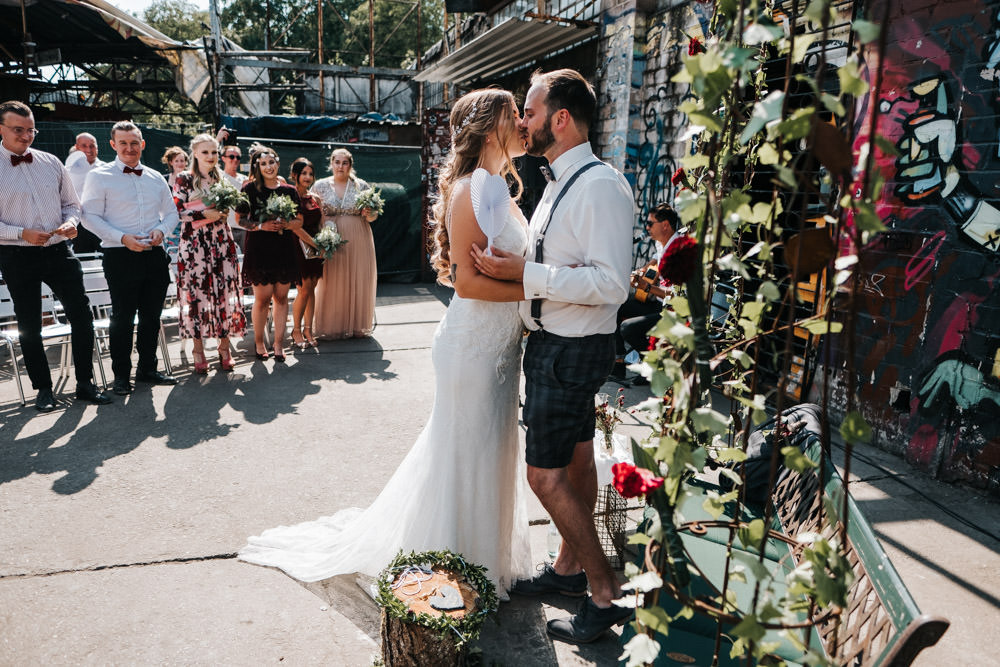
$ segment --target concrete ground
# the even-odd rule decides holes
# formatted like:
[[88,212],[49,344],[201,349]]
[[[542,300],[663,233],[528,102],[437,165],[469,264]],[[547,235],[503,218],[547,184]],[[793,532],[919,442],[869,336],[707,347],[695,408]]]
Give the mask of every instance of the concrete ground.
[[[432,402],[431,338],[450,292],[432,285],[380,285],[375,336],[371,339],[321,343],[319,349],[290,355],[286,365],[254,360],[249,340],[241,343],[236,372],[195,376],[176,338],[170,348],[180,383],[174,387],[139,386],[131,396],[100,408],[71,401],[73,382],[62,388],[65,405],[51,414],[37,414],[31,405],[20,407],[8,359],[0,356],[0,665],[160,664],[219,665],[292,664],[366,666],[378,658],[378,612],[350,577],[314,585],[301,585],[278,571],[237,562],[233,555],[249,536],[274,525],[294,523],[372,501],[423,426]],[[927,479],[893,456],[866,447],[852,468],[852,490],[922,611],[950,618],[952,626],[937,646],[919,656],[917,666],[998,664],[990,640],[1000,614],[1000,513],[996,502],[973,491]],[[502,605],[495,623],[489,621],[478,644],[485,665],[610,665],[621,653],[614,636],[582,648],[548,640],[543,621],[573,611],[575,602],[555,596],[538,600],[518,598]],[[536,562],[545,559],[546,525],[531,528]],[[649,428],[630,417],[622,430],[642,438]],[[644,389],[628,389],[629,406],[646,397]],[[533,501],[529,517],[542,521],[545,512]]]

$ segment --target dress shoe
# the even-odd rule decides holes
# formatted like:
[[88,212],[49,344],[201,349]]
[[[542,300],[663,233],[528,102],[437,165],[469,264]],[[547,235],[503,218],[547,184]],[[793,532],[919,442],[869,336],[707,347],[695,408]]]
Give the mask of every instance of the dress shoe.
[[75,396],[79,400],[84,400],[99,405],[104,405],[112,403],[112,400],[104,393],[92,382],[78,383]]
[[113,393],[120,396],[124,396],[129,394],[132,392],[133,388],[130,382],[126,379],[115,379],[112,388]]
[[539,595],[551,593],[558,593],[569,596],[578,597],[586,595],[587,591],[587,581],[586,574],[582,572],[571,575],[561,575],[555,572],[551,566],[547,563],[541,567],[540,573],[530,579],[518,580],[512,588],[512,592],[523,595]]
[[607,608],[600,608],[593,603],[592,599],[588,597],[583,603],[576,615],[566,618],[550,620],[547,624],[547,630],[550,635],[558,639],[577,644],[593,642],[613,626],[623,624],[634,614],[634,609],[612,605]]
[[142,382],[157,385],[176,385],[178,380],[174,377],[155,370],[149,372],[137,373],[135,378],[137,382]]
[[36,397],[35,404],[36,409],[41,412],[50,412],[55,409],[56,403],[51,388],[38,390]]

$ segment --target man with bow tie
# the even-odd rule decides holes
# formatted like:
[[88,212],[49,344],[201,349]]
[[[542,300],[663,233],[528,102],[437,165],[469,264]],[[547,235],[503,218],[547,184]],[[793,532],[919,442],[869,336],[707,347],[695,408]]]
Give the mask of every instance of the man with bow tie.
[[31,108],[17,100],[0,103],[0,272],[10,292],[17,320],[24,363],[36,394],[35,407],[47,413],[56,407],[48,363],[42,341],[41,284],[45,282],[60,301],[71,327],[71,342],[77,383],[76,398],[98,404],[112,402],[93,382],[93,318],[83,284],[81,265],[65,242],[76,236],[80,213],[79,201],[69,176],[59,159],[48,153],[29,149],[37,133]]
[[[142,165],[140,158],[145,144],[140,129],[130,121],[119,121],[111,129],[111,144],[118,158],[93,170],[87,175],[82,196],[83,215],[86,226],[99,237],[104,251],[103,263],[112,301],[109,335],[115,394],[124,396],[132,392],[131,380],[133,332],[138,356],[136,381],[154,384],[176,384],[176,379],[157,370],[156,346],[163,304],[170,281],[169,258],[163,247],[164,236],[179,224],[179,217],[169,187],[161,174]],[[137,313],[139,330],[134,332]]]

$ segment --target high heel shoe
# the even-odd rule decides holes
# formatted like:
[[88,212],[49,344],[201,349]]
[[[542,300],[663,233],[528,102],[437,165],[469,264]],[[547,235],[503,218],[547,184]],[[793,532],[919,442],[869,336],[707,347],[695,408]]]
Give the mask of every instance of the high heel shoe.
[[219,353],[219,362],[220,366],[223,371],[233,371],[235,367],[235,363],[228,348],[224,350],[220,348]]
[[286,358],[281,347],[276,346],[274,349],[273,355],[276,362],[280,363],[284,363],[286,360]]
[[293,344],[301,350],[306,350],[309,346],[309,344],[301,332],[297,330],[292,330],[292,336]]
[[312,336],[312,330],[309,328],[304,328],[303,334],[309,346],[314,347],[314,348],[318,346],[317,340]]
[[256,359],[261,361],[265,361],[269,359],[269,354],[265,349],[263,352],[259,351],[255,351],[256,355]]
[[208,364],[203,351],[192,350],[192,355],[194,359],[194,369],[196,374],[207,374],[208,370]]

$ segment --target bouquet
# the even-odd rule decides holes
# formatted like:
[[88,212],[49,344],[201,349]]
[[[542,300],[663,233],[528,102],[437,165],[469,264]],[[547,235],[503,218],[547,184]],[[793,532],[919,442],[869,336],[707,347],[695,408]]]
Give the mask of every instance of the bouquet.
[[605,446],[609,451],[613,449],[613,444],[612,436],[616,425],[622,422],[620,411],[624,409],[624,399],[625,401],[624,388],[618,390],[614,406],[611,405],[611,400],[607,395],[602,393],[596,395],[595,406],[596,426],[603,433]]
[[355,206],[359,209],[369,209],[379,215],[383,213],[385,202],[381,195],[380,191],[376,190],[373,186],[367,190],[363,191],[358,194],[355,200]]
[[208,208],[214,208],[220,212],[237,208],[241,204],[248,205],[248,197],[227,180],[223,179],[209,187],[206,195],[202,197],[202,203]]
[[317,235],[313,237],[313,241],[316,246],[314,250],[316,257],[321,257],[325,260],[330,259],[338,248],[339,248],[348,242],[340,235],[335,225],[330,224],[319,231]]
[[[298,211],[298,205],[287,195],[272,194],[268,199],[264,207],[259,214],[261,223],[268,220],[278,220],[287,221],[295,217]],[[278,231],[283,234],[283,229]]]

